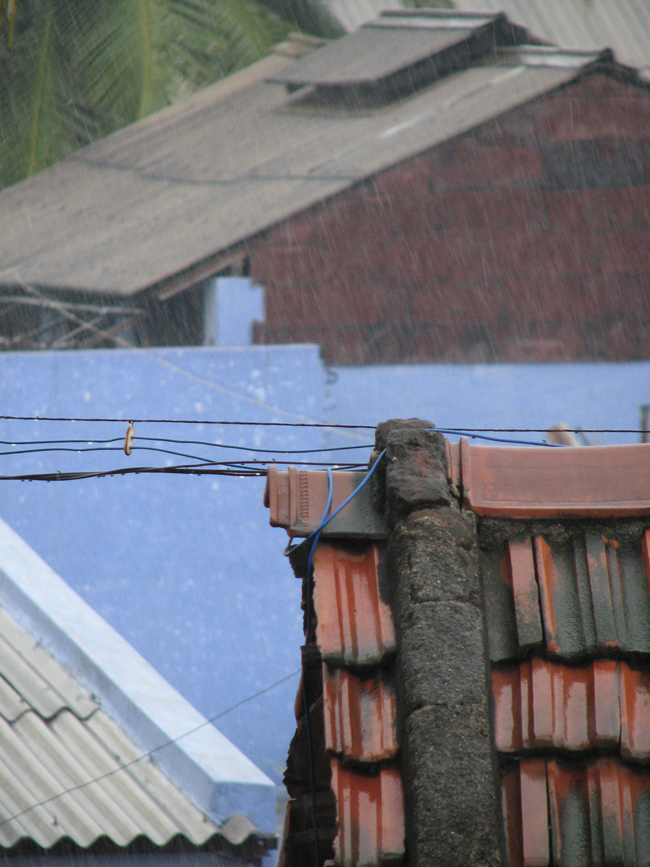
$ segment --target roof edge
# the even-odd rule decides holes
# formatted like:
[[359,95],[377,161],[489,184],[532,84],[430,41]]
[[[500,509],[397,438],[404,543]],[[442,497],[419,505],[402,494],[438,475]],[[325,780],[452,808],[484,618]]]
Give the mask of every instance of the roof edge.
[[272,781],[189,703],[121,636],[46,564],[17,533],[0,519],[0,601],[14,619],[93,691],[105,710],[145,752],[156,749],[155,761],[194,804],[220,826],[235,813],[248,816],[262,833],[273,834],[275,830],[275,787]]

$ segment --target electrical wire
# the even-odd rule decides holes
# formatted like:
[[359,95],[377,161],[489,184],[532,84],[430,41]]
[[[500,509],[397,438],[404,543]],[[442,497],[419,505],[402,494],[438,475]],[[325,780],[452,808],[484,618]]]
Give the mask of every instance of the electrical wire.
[[[349,430],[375,430],[376,425],[308,422],[282,422],[227,420],[185,419],[126,418],[104,417],[64,417],[0,415],[0,420],[28,421],[33,422],[47,421],[52,422],[73,422],[135,424],[180,424],[267,427],[282,427],[336,429]],[[448,428],[435,428],[439,430],[462,430],[473,433],[547,433],[549,428],[471,428],[462,426],[456,427],[452,426]],[[618,433],[641,434],[648,432],[642,429],[602,428],[564,428],[565,432],[582,433]]]
[[49,798],[34,804],[0,822],[0,827],[39,807],[47,804],[67,794],[77,791],[107,778],[133,765],[142,760],[151,756],[156,752],[185,738],[226,715],[241,706],[266,693],[300,673],[301,669],[297,669],[284,677],[239,701],[183,734],[168,740],[158,746],[130,761],[121,765],[102,775],[85,782],[69,788]]
[[386,453],[385,448],[378,456],[374,463],[361,482],[347,498],[327,517],[322,519],[320,524],[315,530],[296,545],[285,552],[287,556],[294,550],[309,541],[315,537],[319,537],[322,530],[346,507],[370,480]]
[[170,419],[120,418],[108,417],[104,418],[78,417],[23,416],[5,415],[0,415],[0,420],[31,421],[108,423],[133,424],[184,424],[207,425],[226,425],[264,427],[285,427],[339,429],[360,429],[375,430],[375,425],[360,425],[350,424],[303,422],[277,422],[191,419]]
[[542,442],[535,442],[528,440],[523,440],[489,436],[483,434],[472,432],[468,430],[457,430],[437,428],[425,429],[429,432],[434,432],[451,435],[465,436],[471,438],[475,438],[493,442],[546,447],[566,447],[565,444]]
[[208,441],[186,440],[182,440],[159,437],[150,437],[138,436],[137,439],[143,441],[151,441],[178,444],[198,445],[219,448],[269,454],[281,454],[285,455],[292,454],[325,453],[342,451],[346,450],[373,449],[375,444],[371,443],[355,445],[326,447],[302,449],[273,449],[231,444],[216,443],[212,443]]

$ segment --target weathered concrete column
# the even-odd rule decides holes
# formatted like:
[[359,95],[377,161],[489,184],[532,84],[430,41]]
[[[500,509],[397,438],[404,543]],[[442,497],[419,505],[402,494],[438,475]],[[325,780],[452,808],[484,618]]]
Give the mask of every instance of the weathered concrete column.
[[390,421],[377,428],[376,448],[387,450],[376,488],[377,500],[383,500],[391,528],[388,546],[388,574],[397,635],[396,672],[406,814],[406,836],[409,867],[444,865],[459,867],[493,867],[504,862],[495,748],[493,744],[489,664],[478,563],[475,515],[460,508],[456,492],[448,483],[444,439],[440,434],[426,432],[429,421]]

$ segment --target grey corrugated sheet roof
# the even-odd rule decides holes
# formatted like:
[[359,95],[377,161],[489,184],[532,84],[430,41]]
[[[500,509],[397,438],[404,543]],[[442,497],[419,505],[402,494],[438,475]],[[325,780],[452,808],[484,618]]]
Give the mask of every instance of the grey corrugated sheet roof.
[[400,18],[384,18],[366,25],[344,39],[337,40],[322,48],[303,57],[299,62],[292,64],[273,77],[273,81],[295,85],[334,85],[373,82],[463,41],[468,37],[474,27],[481,26],[493,20],[492,16],[473,17],[469,20],[455,19],[453,27],[440,27],[441,21],[424,17],[420,18],[404,18],[404,23],[433,23],[435,27],[415,27],[403,26]]
[[[563,48],[589,50],[598,50],[608,47],[613,49],[619,62],[641,69],[650,69],[650,3],[646,0],[453,0],[456,9],[479,12],[505,12],[512,21],[527,28],[535,35]],[[384,9],[400,9],[405,7],[403,0],[322,0],[325,6],[348,32],[354,31],[377,16]]]
[[[103,836],[122,848],[141,836],[161,847],[180,836],[199,847],[218,836],[229,837],[234,828],[219,829],[167,780],[151,760],[138,761],[115,773],[117,768],[138,758],[142,752],[99,706],[96,700],[42,647],[0,608],[0,848],[9,849],[27,838],[47,850],[64,838],[85,849]],[[87,781],[105,775],[101,782],[83,786]],[[61,791],[79,786],[75,791],[56,798]],[[53,798],[47,803],[30,810],[34,804]]]
[[375,18],[384,10],[398,10],[404,8],[403,0],[321,0],[322,3],[339,22],[348,33],[356,30],[363,24]]
[[[277,222],[344,189],[359,180],[467,130],[572,79],[577,73],[576,58],[557,54],[505,54],[491,65],[473,66],[381,109],[336,110],[287,94],[284,86],[263,81],[278,75],[290,59],[275,54],[191,98],[81,150],[59,164],[0,193],[0,285],[12,286],[21,281],[48,288],[73,289],[128,296],[148,287],[182,287],[208,275],[217,255]],[[578,65],[593,59],[584,55]]]
[[[275,789],[262,773],[187,703],[151,667],[56,575],[7,525],[0,521],[0,855],[49,850],[61,843],[67,852],[86,850],[100,839],[119,850],[136,842],[137,851],[157,852],[160,847],[230,851],[236,863],[261,856],[274,841],[268,830]],[[259,790],[268,783],[269,797]],[[266,826],[263,834],[253,820]]]
[[650,3],[646,0],[453,0],[456,8],[469,11],[491,12],[504,11],[512,21],[528,28],[536,36],[567,49],[599,50],[607,47],[613,49],[619,62],[639,69],[650,68]]

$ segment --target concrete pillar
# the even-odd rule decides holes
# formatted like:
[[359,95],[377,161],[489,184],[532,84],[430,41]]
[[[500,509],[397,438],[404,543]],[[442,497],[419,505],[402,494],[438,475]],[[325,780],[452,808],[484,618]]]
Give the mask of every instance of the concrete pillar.
[[376,488],[378,499],[383,501],[392,530],[388,543],[388,573],[397,637],[396,674],[406,818],[406,841],[409,867],[496,867],[504,862],[496,754],[493,744],[490,674],[477,547],[476,519],[473,513],[461,509],[448,483],[444,440],[441,434],[426,432],[429,422],[413,420],[388,422],[377,429],[376,448],[387,452]]

